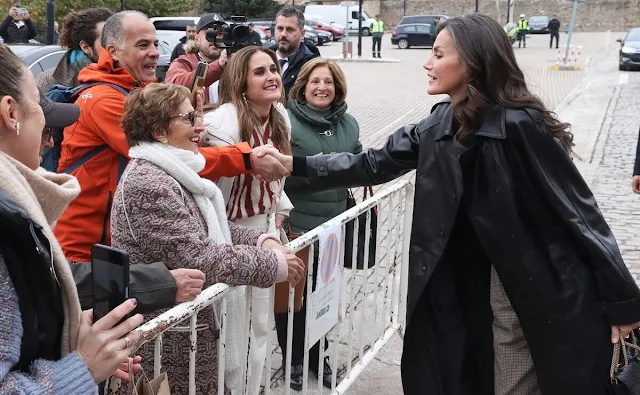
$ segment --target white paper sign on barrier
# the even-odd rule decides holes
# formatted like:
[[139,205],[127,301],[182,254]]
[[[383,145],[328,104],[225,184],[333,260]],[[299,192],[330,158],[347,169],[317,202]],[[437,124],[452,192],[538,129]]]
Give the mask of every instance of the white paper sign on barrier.
[[337,324],[340,301],[340,286],[341,282],[340,269],[340,257],[342,234],[342,225],[337,225],[326,229],[319,236],[319,246],[318,273],[315,291],[311,294],[310,303],[310,307],[311,319],[307,324],[309,328],[309,339],[308,348],[310,348],[317,342]]

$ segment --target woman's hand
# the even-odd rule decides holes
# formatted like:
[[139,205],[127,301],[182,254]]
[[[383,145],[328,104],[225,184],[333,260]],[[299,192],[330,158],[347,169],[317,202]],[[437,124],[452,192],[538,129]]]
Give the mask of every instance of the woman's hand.
[[129,381],[130,377],[129,370],[129,362],[131,362],[131,368],[133,374],[140,372],[142,369],[140,362],[141,362],[142,358],[141,356],[137,356],[133,358],[127,358],[127,361],[123,362],[120,367],[113,375],[115,377],[125,381]]
[[290,254],[290,250],[282,245],[281,242],[274,240],[276,239],[269,238],[264,241],[261,246],[263,249],[278,250],[282,252],[284,254]]
[[118,322],[135,309],[137,303],[134,299],[130,299],[114,309],[101,319],[94,323],[92,310],[81,312],[80,327],[78,331],[78,346],[76,352],[83,359],[96,383],[101,383],[112,375],[122,373],[117,371],[133,351],[139,336],[137,332],[131,332],[144,322],[142,315],[136,314],[117,326]]
[[611,328],[612,329],[611,336],[611,340],[613,344],[618,343],[621,339],[625,339],[631,332],[639,327],[640,323],[632,323],[634,324],[620,325],[612,325]]
[[296,256],[297,255],[291,254],[284,254],[287,261],[288,269],[288,274],[287,281],[292,285],[290,286],[295,286],[302,278],[304,274],[304,265],[301,259]]
[[199,118],[202,120],[204,119],[204,114],[205,92],[205,88],[201,87],[198,91],[196,95],[196,98],[195,109]]
[[276,214],[275,223],[276,227],[278,230],[282,228],[282,224],[283,222],[287,217],[286,215],[282,214]]

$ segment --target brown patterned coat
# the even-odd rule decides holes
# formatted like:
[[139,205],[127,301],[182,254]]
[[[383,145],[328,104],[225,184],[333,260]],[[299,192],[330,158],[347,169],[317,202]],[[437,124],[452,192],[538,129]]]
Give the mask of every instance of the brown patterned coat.
[[[208,285],[220,282],[235,285],[252,285],[260,287],[270,287],[276,280],[278,266],[285,259],[282,254],[256,247],[269,237],[256,230],[229,224],[234,245],[220,245],[207,240],[207,227],[192,195],[161,168],[145,160],[132,160],[124,174],[114,197],[111,221],[112,241],[113,246],[130,252],[130,264],[163,261],[169,269],[184,268],[199,269],[205,273]],[[212,309],[208,308],[198,313],[198,324],[207,324],[207,328],[198,332],[198,348],[196,354],[196,378],[197,394],[217,394],[217,349],[212,328]],[[188,394],[188,357],[189,345],[188,332],[166,332],[163,338],[162,371],[168,372],[172,394]],[[153,372],[153,341],[139,349],[143,359],[143,368],[148,374]],[[144,316],[148,321],[163,312]]]

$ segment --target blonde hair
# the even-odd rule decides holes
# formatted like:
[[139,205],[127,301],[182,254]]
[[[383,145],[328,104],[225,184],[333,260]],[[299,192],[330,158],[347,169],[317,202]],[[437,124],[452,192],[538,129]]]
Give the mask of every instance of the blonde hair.
[[166,84],[152,83],[141,89],[136,89],[132,90],[125,100],[124,107],[124,112],[121,123],[121,127],[125,134],[127,141],[130,146],[134,146],[142,142],[155,142],[156,140],[154,133],[168,131],[173,115],[173,110],[181,105],[186,100],[191,100],[190,90],[186,87],[172,84]]
[[311,74],[317,67],[328,67],[334,80],[335,88],[335,97],[331,105],[335,106],[343,104],[345,102],[347,94],[347,88],[345,75],[339,66],[332,60],[318,57],[310,60],[304,64],[289,94],[289,97],[301,103],[306,103],[306,99],[304,95],[305,89]]
[[[259,130],[263,123],[260,116],[248,100],[243,96],[247,89],[247,79],[249,71],[249,63],[252,56],[259,52],[267,53],[273,61],[281,74],[281,69],[275,53],[271,50],[256,46],[250,46],[242,49],[233,55],[228,62],[220,80],[219,106],[231,102],[237,110],[241,136],[242,141],[250,142],[254,131]],[[280,151],[286,154],[291,154],[289,135],[284,117],[273,104],[270,109],[268,122],[270,127],[273,142]],[[279,102],[284,103],[285,92],[281,87],[281,97]]]

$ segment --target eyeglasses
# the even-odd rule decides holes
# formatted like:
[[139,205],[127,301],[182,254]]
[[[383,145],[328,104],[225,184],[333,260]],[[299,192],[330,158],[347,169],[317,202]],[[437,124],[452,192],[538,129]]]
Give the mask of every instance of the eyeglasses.
[[50,127],[47,127],[45,126],[42,132],[42,140],[47,141],[52,138],[52,132]]
[[193,110],[195,111],[188,112],[190,113],[179,114],[170,118],[171,120],[181,118],[189,122],[192,127],[196,125],[196,121],[199,117],[197,111]]

